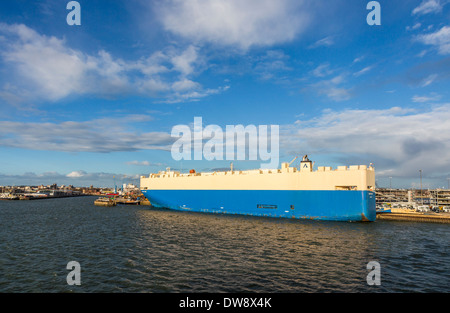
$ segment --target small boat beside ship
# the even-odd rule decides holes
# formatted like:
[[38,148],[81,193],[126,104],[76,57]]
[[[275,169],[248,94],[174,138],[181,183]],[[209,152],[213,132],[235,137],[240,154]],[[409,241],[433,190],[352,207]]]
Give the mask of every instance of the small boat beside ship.
[[117,204],[132,205],[139,205],[140,203],[139,199],[127,198],[116,198],[115,200]]
[[94,205],[98,206],[107,207],[112,207],[117,205],[116,201],[112,198],[101,197],[94,201]]
[[379,206],[381,207],[376,207],[376,212],[377,214],[386,213],[392,213],[392,212],[391,208],[387,207]]
[[128,196],[122,197],[114,196],[106,195],[108,196],[103,196],[95,200],[94,203],[97,206],[110,206],[108,207],[119,205],[142,205],[151,206],[151,202],[147,199],[142,195],[141,195],[137,197]]

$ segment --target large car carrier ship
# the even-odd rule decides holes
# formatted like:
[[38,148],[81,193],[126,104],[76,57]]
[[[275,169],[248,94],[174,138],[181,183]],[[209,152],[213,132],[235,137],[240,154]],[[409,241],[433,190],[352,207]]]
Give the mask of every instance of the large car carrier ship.
[[236,214],[285,218],[328,220],[343,221],[375,221],[376,217],[375,192],[375,174],[373,165],[365,165],[339,166],[335,169],[331,167],[319,166],[315,171],[312,162],[305,156],[298,167],[290,167],[292,163],[281,163],[281,169],[267,169],[240,171],[233,170],[232,165],[229,171],[198,173],[193,170],[186,174],[168,169],[152,175],[140,177],[140,189],[153,206],[182,211],[203,212],[225,214]]

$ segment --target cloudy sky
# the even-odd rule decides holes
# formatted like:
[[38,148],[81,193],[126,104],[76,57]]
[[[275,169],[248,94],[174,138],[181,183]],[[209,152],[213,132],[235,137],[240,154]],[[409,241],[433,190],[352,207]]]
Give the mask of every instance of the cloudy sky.
[[[423,174],[423,185],[430,187],[447,187],[450,170],[450,0],[379,1],[381,9],[381,25],[369,26],[366,19],[369,12],[366,0],[276,0],[162,0],[158,1],[130,0],[79,0],[81,8],[81,26],[67,24],[67,0],[0,1],[0,185],[49,183],[103,186],[137,181],[138,176],[167,168],[207,170],[228,167],[230,161],[175,161],[169,153],[174,140],[170,132],[175,125],[192,125],[195,117],[201,117],[205,125],[280,125],[280,161],[289,161],[298,155],[308,154],[318,165],[330,166],[375,163],[378,187],[419,187],[419,168]],[[259,161],[235,161],[233,166],[243,169],[259,167]]]

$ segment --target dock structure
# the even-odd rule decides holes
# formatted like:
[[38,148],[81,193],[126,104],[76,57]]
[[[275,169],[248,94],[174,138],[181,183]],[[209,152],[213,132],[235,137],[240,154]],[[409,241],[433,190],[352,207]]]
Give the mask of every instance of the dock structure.
[[403,221],[418,222],[443,223],[450,223],[450,189],[445,189],[423,190],[405,189],[377,188],[376,193],[377,213],[377,220]]
[[389,203],[393,204],[400,203],[415,203],[418,205],[427,205],[446,206],[450,206],[450,189],[422,189],[424,190],[416,189],[405,189],[383,188],[376,188],[376,202],[378,206],[384,203]]
[[422,222],[437,223],[450,224],[450,213],[427,213],[400,211],[393,211],[393,212],[377,214],[377,220],[401,221],[410,222]]

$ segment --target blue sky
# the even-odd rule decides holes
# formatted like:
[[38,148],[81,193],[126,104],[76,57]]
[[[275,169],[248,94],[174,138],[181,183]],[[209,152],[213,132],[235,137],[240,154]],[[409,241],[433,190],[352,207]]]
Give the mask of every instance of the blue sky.
[[[179,124],[192,125],[195,116],[201,116],[205,125],[280,125],[280,161],[289,161],[297,155],[307,154],[319,165],[330,166],[375,163],[378,186],[418,187],[421,168],[425,187],[446,187],[450,176],[450,107],[449,96],[450,60],[450,3],[446,0],[379,1],[381,9],[381,25],[369,26],[366,21],[368,1],[256,0],[205,1],[81,0],[81,26],[69,26],[66,21],[68,1],[63,0],[15,1],[0,2],[0,185],[49,183],[106,186],[126,182],[137,182],[138,176],[167,168],[208,170],[230,166],[228,161],[174,161],[170,152],[172,127]],[[243,169],[259,167],[260,161],[236,161],[233,166]]]

